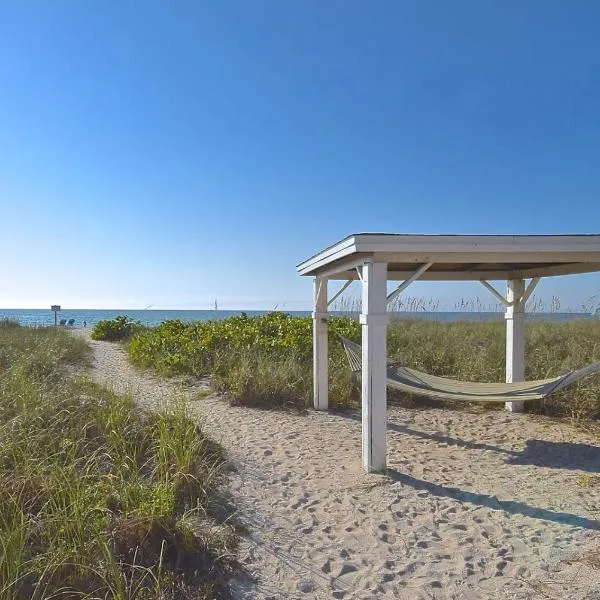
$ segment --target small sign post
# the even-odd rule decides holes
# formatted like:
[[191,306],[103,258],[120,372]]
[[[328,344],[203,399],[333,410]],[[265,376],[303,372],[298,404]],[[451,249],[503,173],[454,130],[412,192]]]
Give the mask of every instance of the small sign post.
[[57,313],[61,310],[61,306],[59,305],[51,305],[51,311],[55,312],[54,313],[55,323],[55,328],[57,325]]

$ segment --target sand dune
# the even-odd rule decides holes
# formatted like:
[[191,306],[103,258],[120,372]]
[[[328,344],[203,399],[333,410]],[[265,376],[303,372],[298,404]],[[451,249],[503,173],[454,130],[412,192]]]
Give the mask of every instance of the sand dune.
[[129,366],[120,347],[104,342],[92,342],[96,359],[93,376],[103,383],[134,394],[140,402],[153,403],[174,393],[188,394],[192,411],[202,420],[208,433],[223,444],[235,469],[230,478],[230,488],[242,522],[248,524],[250,533],[240,546],[240,559],[255,581],[241,578],[234,582],[235,597],[251,599],[399,598],[412,599],[549,598],[600,599],[600,572],[587,563],[591,551],[600,547],[600,485],[581,487],[581,475],[600,473],[600,448],[594,438],[567,425],[519,414],[458,410],[389,408],[389,477],[364,474],[360,462],[360,422],[358,413],[336,414],[310,412],[305,416],[232,407],[215,396],[193,400],[198,389],[175,381],[158,380]]

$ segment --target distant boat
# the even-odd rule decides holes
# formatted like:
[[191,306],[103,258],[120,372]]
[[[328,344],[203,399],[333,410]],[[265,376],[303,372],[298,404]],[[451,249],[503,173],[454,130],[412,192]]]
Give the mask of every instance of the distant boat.
[[217,299],[215,299],[214,306],[214,310],[217,311],[218,311],[218,306]]

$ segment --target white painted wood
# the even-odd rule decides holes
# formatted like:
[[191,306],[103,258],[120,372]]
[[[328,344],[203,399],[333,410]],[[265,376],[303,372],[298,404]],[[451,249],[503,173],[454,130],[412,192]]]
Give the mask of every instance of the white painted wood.
[[[507,293],[507,300],[511,305],[507,307],[505,316],[506,322],[506,382],[512,382],[523,381],[525,372],[525,304],[523,300],[525,293],[525,281],[521,279],[508,280]],[[523,412],[524,402],[505,402],[506,409],[512,412]]]
[[364,257],[357,258],[354,251],[354,247],[350,246],[341,250],[338,254],[324,257],[319,256],[297,266],[298,272],[302,275],[314,274],[317,273],[328,277],[337,273],[341,270],[352,268],[363,264]]
[[505,306],[510,306],[510,302],[501,294],[490,284],[485,280],[481,278],[480,282],[499,302]]
[[537,286],[541,280],[541,277],[534,277],[529,283],[521,299],[521,303],[522,303],[524,308],[526,303],[531,296]]
[[327,290],[328,279],[317,277],[314,281],[314,310],[312,314],[313,320],[313,384],[314,408],[317,410],[328,410],[328,326],[327,322],[328,316]]
[[334,294],[334,296],[327,302],[327,306],[331,306],[331,305],[354,281],[353,279],[348,279],[338,292]]
[[422,274],[430,268],[434,264],[430,262],[424,264],[420,267],[408,278],[393,291],[387,296],[387,303],[391,302],[399,295],[412,283],[416,280],[420,278]]
[[600,263],[600,235],[448,235],[359,234],[354,234],[342,240],[304,261],[297,268],[301,275],[320,274],[322,269],[331,269],[330,275],[348,268],[336,263],[359,258],[392,263],[484,263],[491,262],[499,265],[515,263],[530,263],[534,266],[552,263],[577,263],[590,264],[590,271],[599,269],[590,263]]
[[363,467],[368,472],[380,472],[386,469],[386,432],[387,398],[386,380],[387,364],[387,329],[388,317],[386,309],[387,301],[386,295],[387,287],[387,267],[386,263],[366,262],[362,269],[363,285],[361,322],[362,326],[362,447]]
[[364,257],[357,258],[350,256],[319,269],[311,271],[312,274],[333,279],[347,279],[351,278],[348,273],[352,271],[356,268],[357,270],[362,265],[365,259]]
[[[443,270],[438,269],[438,264],[434,263],[433,267],[421,275],[419,280],[424,281],[479,281],[483,279],[487,281],[506,281],[510,279],[530,279],[534,278],[586,273],[600,271],[600,262],[594,263],[570,263],[559,265],[548,266],[538,263],[529,269],[519,270],[503,268],[499,270],[474,270],[470,267],[455,271]],[[360,279],[353,265],[346,270],[342,265],[332,271],[319,271],[320,276],[326,276],[332,280]],[[388,281],[403,281],[414,275],[414,267],[408,270],[409,265],[404,265],[405,268],[392,270],[388,262]],[[489,264],[490,269],[495,265]]]
[[530,269],[517,270],[513,271],[513,278],[529,278],[542,277],[557,276],[573,274],[586,273],[600,271],[600,262],[569,262],[569,263],[547,266],[541,265],[535,266]]
[[[361,317],[363,344],[362,368],[363,380],[363,464],[368,471],[379,471],[385,468],[386,398],[386,280],[409,280],[421,264],[434,263],[418,278],[429,281],[484,280],[487,288],[487,281],[508,280],[508,295],[506,299],[496,291],[491,292],[502,302],[507,305],[506,381],[521,381],[524,376],[524,331],[525,303],[535,288],[540,277],[600,271],[600,235],[483,235],[413,235],[391,234],[355,234],[347,237],[297,265],[299,274],[315,276],[323,285],[315,284],[314,335],[314,387],[315,409],[327,409],[327,279],[361,279],[363,287],[363,307]],[[523,402],[507,403],[508,410],[522,410]],[[527,277],[533,279],[526,289],[524,281]]]

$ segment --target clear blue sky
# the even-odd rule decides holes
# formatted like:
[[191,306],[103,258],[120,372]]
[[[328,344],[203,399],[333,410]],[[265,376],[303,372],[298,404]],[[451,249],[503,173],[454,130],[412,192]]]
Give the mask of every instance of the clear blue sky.
[[[356,1],[290,0],[139,2],[13,0],[0,3],[0,307],[45,307],[55,301],[66,307],[208,308],[217,297],[222,308],[308,308],[311,302],[312,282],[297,276],[294,265],[323,247],[355,231],[441,233],[592,233],[600,231],[600,3],[593,1]],[[541,296],[558,295],[571,306],[600,291],[600,277],[591,275],[545,281],[538,289]],[[487,302],[486,292],[473,284],[420,284],[410,293],[447,299],[478,294]]]

